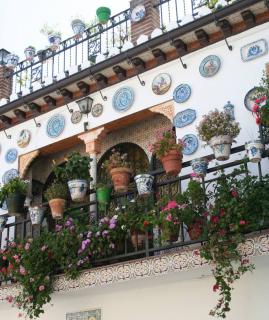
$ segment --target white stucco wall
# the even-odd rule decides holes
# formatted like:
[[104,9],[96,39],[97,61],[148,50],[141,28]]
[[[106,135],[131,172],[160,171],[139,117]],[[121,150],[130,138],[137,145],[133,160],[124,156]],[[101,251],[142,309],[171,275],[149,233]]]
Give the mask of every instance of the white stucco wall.
[[[208,267],[204,267],[198,269],[185,271],[152,278],[137,280],[132,280],[127,282],[95,288],[73,291],[69,293],[61,294],[53,294],[52,305],[45,308],[45,315],[40,318],[40,320],[65,320],[65,313],[100,308],[102,313],[102,320],[116,320],[123,319],[134,320],[141,319],[158,320],[171,319],[206,320],[215,319],[208,315],[208,313],[211,307],[215,306],[218,295],[211,290],[214,282]],[[268,266],[269,260],[268,256],[257,257],[252,260],[256,266],[256,270],[252,273],[244,275],[243,278],[236,283],[231,305],[232,310],[227,316],[227,320],[235,320],[239,319],[250,320],[268,320],[269,312],[268,306],[269,292],[268,284],[269,280]],[[8,303],[0,303],[0,319],[16,320],[18,312],[15,308],[11,308]]]

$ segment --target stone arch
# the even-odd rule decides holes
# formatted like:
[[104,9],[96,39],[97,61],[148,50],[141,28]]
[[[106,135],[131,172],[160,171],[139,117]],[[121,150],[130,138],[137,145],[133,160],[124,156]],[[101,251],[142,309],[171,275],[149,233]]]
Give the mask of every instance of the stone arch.
[[39,155],[40,154],[40,150],[36,150],[31,152],[20,156],[19,159],[19,174],[21,178],[25,178],[26,175],[30,166],[33,162]]

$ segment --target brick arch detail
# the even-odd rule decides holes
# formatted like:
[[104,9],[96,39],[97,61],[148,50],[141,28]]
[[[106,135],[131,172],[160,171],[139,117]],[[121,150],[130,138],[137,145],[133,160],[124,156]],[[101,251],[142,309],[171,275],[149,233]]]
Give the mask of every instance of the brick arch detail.
[[19,174],[21,178],[25,178],[27,172],[30,166],[34,160],[35,159],[39,156],[40,152],[40,150],[36,150],[31,152],[20,156],[19,159]]

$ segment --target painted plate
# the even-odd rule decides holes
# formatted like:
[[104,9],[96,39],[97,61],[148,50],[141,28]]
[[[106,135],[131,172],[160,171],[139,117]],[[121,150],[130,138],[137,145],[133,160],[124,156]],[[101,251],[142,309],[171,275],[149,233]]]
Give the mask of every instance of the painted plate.
[[252,112],[253,107],[255,103],[254,101],[256,98],[258,93],[258,89],[254,87],[255,88],[253,88],[247,92],[247,93],[244,99],[244,104],[247,109]]
[[204,77],[211,77],[215,75],[219,70],[221,65],[221,61],[219,57],[215,55],[210,55],[203,59],[200,65],[199,70],[200,74]]
[[192,109],[187,109],[177,113],[173,120],[173,123],[175,127],[180,128],[184,127],[192,123],[196,118],[196,111]]
[[47,125],[47,135],[52,138],[58,137],[63,131],[65,126],[65,119],[63,115],[58,114],[53,116],[48,120]]
[[17,144],[20,148],[24,148],[29,144],[31,137],[31,132],[29,130],[25,129],[24,129],[22,130],[21,130],[17,139]]
[[188,100],[191,94],[191,87],[187,84],[181,84],[174,89],[173,96],[174,101],[178,103],[183,103]]
[[18,174],[19,176],[18,170],[14,169],[9,169],[11,170],[6,171],[2,177],[2,181],[4,185],[5,184],[7,183],[12,179],[16,177],[18,177]]
[[186,155],[190,155],[197,151],[198,147],[198,138],[193,134],[186,134],[182,139],[183,142],[185,146],[184,147],[182,151],[183,154]]
[[154,78],[152,82],[152,89],[155,94],[160,95],[164,94],[165,93],[170,89],[171,83],[171,78],[169,74],[165,73],[161,73]]
[[144,5],[138,5],[135,7],[134,8],[131,13],[131,21],[133,22],[137,22],[141,21],[145,18],[146,14],[146,10]]
[[134,101],[134,92],[132,88],[128,87],[123,87],[119,89],[118,89],[114,95],[113,98],[113,108],[116,110],[121,112],[124,111],[128,110],[132,105]]
[[74,111],[71,116],[71,122],[74,124],[76,124],[80,122],[82,118],[82,113],[79,111]]
[[16,161],[18,153],[17,149],[13,148],[11,149],[10,149],[6,152],[5,159],[7,163],[14,163],[12,162]]
[[103,112],[103,105],[99,103],[97,104],[96,104],[92,107],[92,111],[90,112],[92,112],[92,116],[95,117],[99,117]]

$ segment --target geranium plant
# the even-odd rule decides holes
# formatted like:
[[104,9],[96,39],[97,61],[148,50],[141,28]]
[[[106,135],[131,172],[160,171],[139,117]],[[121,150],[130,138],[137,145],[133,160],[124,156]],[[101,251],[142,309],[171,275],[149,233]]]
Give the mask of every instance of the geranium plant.
[[214,111],[210,111],[207,115],[204,115],[197,128],[200,139],[204,141],[208,144],[213,137],[218,136],[229,136],[233,139],[237,137],[240,131],[239,123],[232,120],[228,113],[219,111],[216,108]]
[[261,80],[261,84],[260,85],[257,89],[258,93],[254,100],[255,103],[252,110],[255,116],[257,125],[261,124],[265,126],[269,126],[269,77],[266,75],[264,75]]

